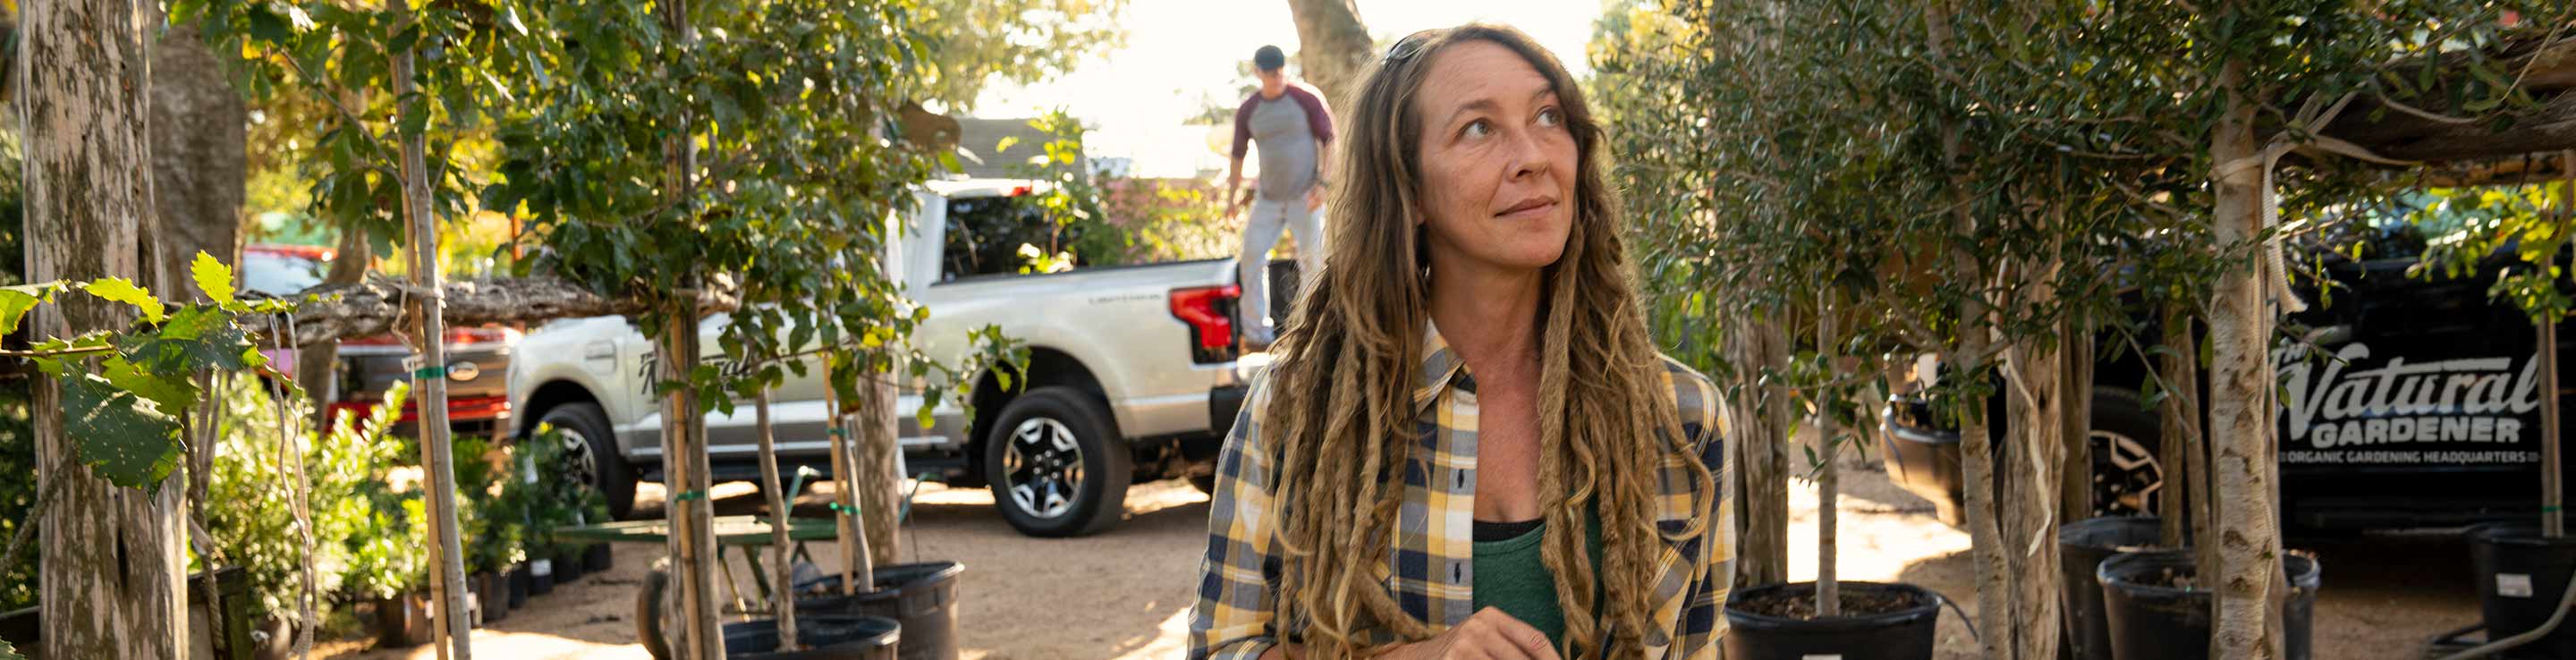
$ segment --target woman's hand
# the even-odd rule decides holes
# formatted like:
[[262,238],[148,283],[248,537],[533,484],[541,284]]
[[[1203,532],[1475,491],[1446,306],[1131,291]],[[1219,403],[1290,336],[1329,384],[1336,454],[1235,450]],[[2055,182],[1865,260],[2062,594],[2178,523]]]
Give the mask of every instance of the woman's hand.
[[1389,660],[1560,660],[1558,653],[1551,647],[1545,634],[1494,607],[1487,607],[1475,613],[1462,623],[1430,639],[1400,647],[1383,657]]

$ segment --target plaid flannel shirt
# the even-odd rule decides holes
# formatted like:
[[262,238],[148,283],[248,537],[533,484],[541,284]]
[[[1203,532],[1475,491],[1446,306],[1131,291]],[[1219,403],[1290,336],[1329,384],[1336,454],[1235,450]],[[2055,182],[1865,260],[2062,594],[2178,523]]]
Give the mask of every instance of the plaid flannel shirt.
[[[1434,329],[1427,332],[1415,398],[1420,439],[1405,472],[1406,487],[1391,555],[1376,570],[1404,611],[1440,630],[1464,622],[1472,613],[1472,532],[1476,475],[1477,401],[1472,377]],[[1706,519],[1710,532],[1682,543],[1668,543],[1656,565],[1654,598],[1661,629],[1645,632],[1645,658],[1716,659],[1726,624],[1721,608],[1732,586],[1733,532],[1715,386],[1704,376],[1666,358],[1665,378],[1698,457],[1668,456],[1661,470],[1660,529],[1678,533],[1692,518]],[[1250,400],[1239,414],[1221,454],[1211,508],[1209,542],[1189,635],[1190,659],[1252,660],[1283,638],[1274,621],[1281,566],[1275,526],[1280,519],[1272,486],[1283,477],[1261,431],[1268,396],[1265,385],[1257,381]],[[1694,493],[1686,472],[1690,458],[1701,460],[1718,479],[1716,494]]]

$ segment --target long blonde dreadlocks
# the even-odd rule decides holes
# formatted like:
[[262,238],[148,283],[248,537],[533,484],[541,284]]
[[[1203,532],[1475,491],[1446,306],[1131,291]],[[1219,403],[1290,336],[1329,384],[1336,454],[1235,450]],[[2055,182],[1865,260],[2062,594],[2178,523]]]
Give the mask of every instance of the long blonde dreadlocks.
[[[1655,524],[1662,468],[1680,467],[1706,501],[1716,501],[1716,481],[1688,445],[1660,360],[1631,287],[1615,195],[1604,181],[1599,128],[1566,69],[1527,36],[1509,27],[1473,24],[1408,36],[1370,69],[1350,109],[1331,213],[1327,267],[1301,299],[1276,349],[1283,359],[1270,372],[1266,444],[1277,449],[1282,576],[1276,596],[1279,629],[1301,635],[1309,658],[1359,657],[1380,634],[1407,641],[1431,637],[1434,628],[1404,613],[1374,574],[1391,553],[1404,491],[1403,474],[1419,432],[1412,401],[1428,307],[1420,213],[1419,119],[1410,109],[1434,54],[1451,44],[1483,40],[1514,50],[1550,81],[1578,148],[1577,216],[1561,259],[1545,270],[1539,411],[1544,564],[1553,575],[1566,626],[1562,651],[1567,658],[1603,655],[1597,639],[1607,624],[1621,656],[1636,657],[1653,622],[1654,565],[1666,543],[1700,536],[1708,525],[1697,517],[1680,533],[1665,535]],[[1587,515],[1596,513],[1602,524],[1602,575],[1595,576],[1583,545]],[[1596,581],[1608,599],[1596,611]]]

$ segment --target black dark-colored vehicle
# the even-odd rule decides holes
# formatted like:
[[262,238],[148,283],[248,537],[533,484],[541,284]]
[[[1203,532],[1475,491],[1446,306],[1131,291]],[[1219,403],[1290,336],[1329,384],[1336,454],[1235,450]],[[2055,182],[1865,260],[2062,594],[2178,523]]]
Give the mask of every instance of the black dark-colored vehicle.
[[[2541,392],[2534,326],[2511,302],[2491,299],[2487,289],[2513,257],[2494,254],[2463,277],[2409,276],[2426,245],[2421,233],[2409,224],[2366,225],[2347,238],[2303,248],[2333,284],[2329,305],[2313,282],[2295,285],[2310,309],[2291,315],[2285,327],[2302,327],[2313,350],[2286,339],[2275,353],[2281,400],[2273,415],[2279,434],[2281,521],[2294,532],[2453,527],[2538,513]],[[2149,375],[2137,352],[2102,348],[2096,354],[2122,357],[2097,365],[2090,427],[2097,516],[2152,512],[2164,492],[2158,417],[2137,394]],[[1918,398],[1900,396],[1889,403],[1882,436],[1884,462],[1895,482],[1935,502],[1944,521],[1957,522],[1960,490],[1958,434]],[[2561,352],[2569,352],[2571,333],[2561,329]],[[1916,377],[1933,376],[1937,368],[1926,363]]]

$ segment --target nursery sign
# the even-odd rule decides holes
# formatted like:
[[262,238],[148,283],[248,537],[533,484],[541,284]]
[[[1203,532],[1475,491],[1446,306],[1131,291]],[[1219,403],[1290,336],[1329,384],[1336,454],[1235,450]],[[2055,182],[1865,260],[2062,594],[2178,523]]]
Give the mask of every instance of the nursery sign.
[[2523,450],[2525,437],[2538,435],[2538,423],[2525,419],[2541,406],[2537,360],[2530,356],[2495,356],[2410,363],[2402,354],[2375,360],[2369,345],[2357,342],[2341,346],[2331,359],[2307,360],[2290,351],[2283,352],[2279,370],[2283,401],[2280,410],[2285,463],[2516,463],[2537,461],[2536,453]]

